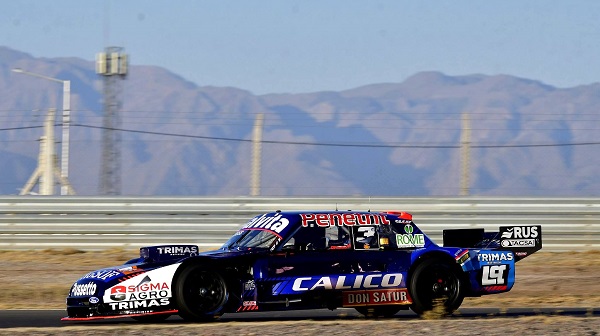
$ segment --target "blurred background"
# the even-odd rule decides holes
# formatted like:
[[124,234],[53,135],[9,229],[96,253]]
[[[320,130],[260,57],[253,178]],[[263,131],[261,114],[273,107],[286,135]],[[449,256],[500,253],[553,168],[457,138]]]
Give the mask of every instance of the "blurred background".
[[592,197],[600,195],[600,96],[598,46],[600,3],[580,0],[571,2],[521,1],[484,2],[332,1],[85,1],[63,0],[44,2],[19,0],[0,2],[0,194],[175,196],[479,196],[529,196]]

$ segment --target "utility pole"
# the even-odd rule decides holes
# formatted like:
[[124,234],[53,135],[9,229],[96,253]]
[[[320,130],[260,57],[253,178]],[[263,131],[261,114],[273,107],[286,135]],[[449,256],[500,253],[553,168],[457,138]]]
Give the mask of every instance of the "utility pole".
[[65,188],[68,194],[74,194],[73,188],[66,177],[65,178],[57,166],[57,162],[54,147],[55,143],[54,128],[56,109],[49,109],[48,114],[44,123],[44,134],[40,139],[40,150],[38,158],[38,165],[34,172],[31,176],[22,190],[19,195],[26,195],[30,193],[35,185],[39,183],[39,195],[54,195],[54,178],[56,177],[59,181],[61,186]]
[[471,136],[471,132],[470,119],[468,113],[463,113],[462,116],[461,148],[461,185],[460,196],[468,196],[470,193],[470,158]]
[[262,133],[264,118],[264,113],[259,113],[256,117],[253,130],[253,138],[252,142],[253,146],[252,160],[251,181],[251,196],[260,196],[261,172],[261,163],[262,141]]
[[[71,85],[70,81],[63,81],[63,117],[62,134],[61,157],[61,179],[67,180],[69,175],[69,160],[70,132],[70,124],[71,120],[70,116],[71,110],[71,98],[70,89]],[[69,191],[70,186],[67,184],[62,184],[61,191],[61,195],[70,195],[75,194]]]
[[[61,83],[63,86],[63,95],[62,102],[63,100],[62,136],[61,159],[61,180],[68,180],[69,172],[69,157],[70,135],[70,123],[71,101],[71,84],[70,80],[63,80],[24,70],[20,68],[15,68],[11,70],[16,73],[19,73]],[[62,184],[61,191],[61,195],[72,195],[72,187],[70,190],[67,184]]]
[[119,94],[121,91],[121,80],[126,77],[128,69],[128,59],[127,55],[122,53],[122,47],[107,47],[104,52],[97,55],[96,69],[98,74],[103,76],[104,82],[104,109],[102,141],[102,150],[100,180],[100,194],[105,195],[119,195],[121,192],[121,135],[119,129],[121,125],[119,111],[121,104]]

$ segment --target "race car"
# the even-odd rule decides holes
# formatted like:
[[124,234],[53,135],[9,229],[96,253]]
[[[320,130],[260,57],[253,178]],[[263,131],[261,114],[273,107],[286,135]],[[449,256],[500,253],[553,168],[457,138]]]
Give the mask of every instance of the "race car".
[[464,298],[506,292],[513,287],[515,280],[515,263],[542,248],[542,226],[503,226],[496,232],[486,232],[482,229],[443,229],[443,246],[436,244],[414,224],[411,213],[397,211],[378,212],[334,211],[312,211],[290,212],[275,211],[254,217],[244,225],[218,250],[203,252],[195,245],[165,245],[140,248],[140,257],[129,261],[122,265],[89,272],[73,284],[67,298],[67,321],[130,317],[142,321],[159,321],[176,313],[188,321],[208,321],[225,313],[350,307],[367,316],[391,316],[403,309],[410,309],[420,315],[439,306],[447,316],[460,307]]

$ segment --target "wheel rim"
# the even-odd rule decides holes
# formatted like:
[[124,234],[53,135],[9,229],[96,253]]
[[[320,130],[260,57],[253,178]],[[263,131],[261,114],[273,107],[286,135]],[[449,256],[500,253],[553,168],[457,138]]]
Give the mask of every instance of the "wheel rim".
[[192,274],[186,280],[184,287],[184,296],[187,305],[195,311],[206,314],[217,312],[225,303],[227,299],[227,291],[223,280],[220,275],[213,272],[199,271]]
[[435,264],[427,268],[417,284],[418,294],[421,298],[422,302],[426,303],[430,309],[434,302],[441,301],[447,306],[451,306],[451,303],[458,297],[460,284],[458,278],[452,270],[445,265]]

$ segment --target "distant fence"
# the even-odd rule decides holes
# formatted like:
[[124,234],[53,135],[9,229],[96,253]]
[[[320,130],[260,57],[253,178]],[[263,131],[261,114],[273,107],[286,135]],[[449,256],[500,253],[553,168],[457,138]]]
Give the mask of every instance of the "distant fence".
[[600,249],[600,198],[486,198],[482,197],[440,198],[355,197],[329,198],[211,197],[86,197],[8,196],[0,198],[0,250],[50,249],[72,248],[86,250],[117,248],[131,249],[147,245],[174,243],[196,244],[206,248],[219,246],[253,216],[265,212],[280,210],[367,210],[375,211],[400,210],[412,213],[414,221],[435,241],[441,244],[442,229],[479,227],[495,232],[501,225],[526,225],[541,224],[543,228],[543,242],[545,251],[593,250]]

